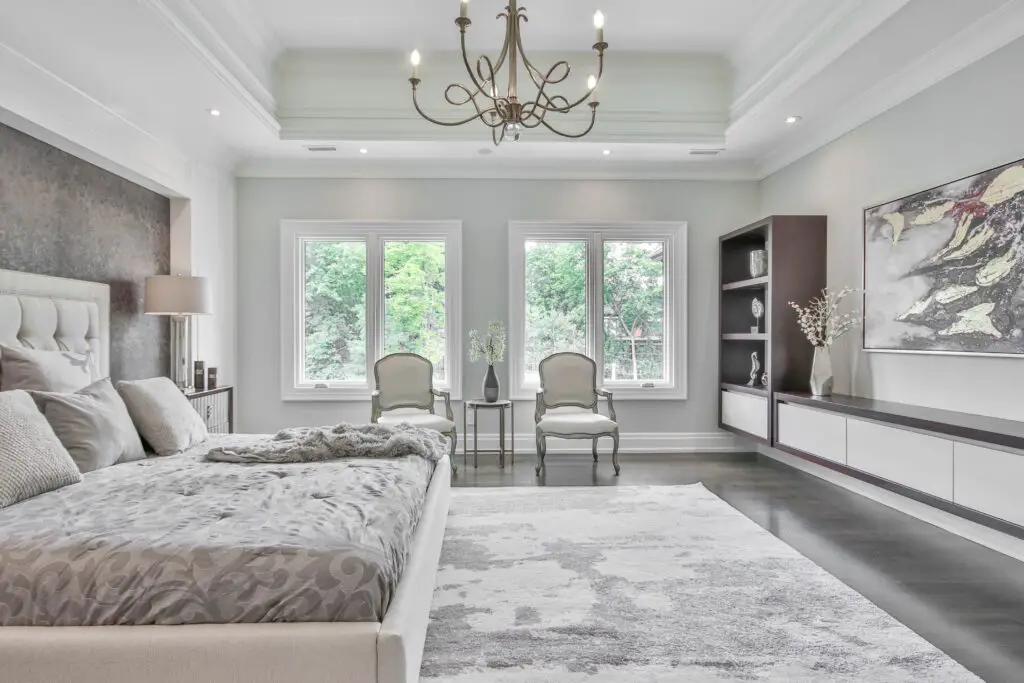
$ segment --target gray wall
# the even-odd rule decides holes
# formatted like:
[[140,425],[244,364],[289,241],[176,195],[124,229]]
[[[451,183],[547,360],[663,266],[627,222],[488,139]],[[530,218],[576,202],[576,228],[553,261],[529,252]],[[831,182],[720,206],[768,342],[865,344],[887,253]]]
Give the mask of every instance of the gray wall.
[[[717,420],[717,326],[717,236],[757,218],[757,183],[601,181],[238,179],[239,256],[239,353],[238,374],[240,430],[264,432],[289,425],[331,424],[344,420],[365,421],[369,418],[369,403],[284,403],[280,401],[279,224],[282,219],[393,219],[400,220],[461,219],[463,223],[463,326],[466,331],[494,319],[508,320],[508,284],[507,225],[510,220],[599,220],[603,221],[686,220],[689,224],[689,400],[615,402],[624,433],[714,432]],[[464,361],[464,396],[478,395],[482,368]],[[524,406],[518,416],[521,430],[532,423],[532,412]],[[507,367],[501,367],[501,379],[507,382]]]
[[[1024,157],[1024,90],[1019,87],[1024,59],[1024,40],[1019,40],[762,181],[760,213],[821,213],[829,215],[829,285],[861,287],[862,209]],[[857,333],[850,335],[835,353],[836,390],[883,399],[1024,420],[1024,402],[1019,398],[1024,378],[1024,359],[864,353]]]
[[145,276],[168,273],[170,250],[169,200],[0,123],[0,268],[107,283],[111,286],[111,376],[116,380],[166,375],[169,362],[169,336],[167,319],[142,315]]

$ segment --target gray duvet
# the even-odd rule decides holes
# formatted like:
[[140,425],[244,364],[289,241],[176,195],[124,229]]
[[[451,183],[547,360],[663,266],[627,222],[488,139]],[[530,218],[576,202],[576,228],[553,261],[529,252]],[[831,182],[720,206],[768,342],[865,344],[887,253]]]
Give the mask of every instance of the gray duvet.
[[245,465],[206,462],[201,459],[213,444],[237,446],[254,437],[223,436],[185,454],[118,465],[84,475],[84,482],[0,510],[0,626],[157,625],[219,623],[381,621],[395,592],[422,511],[435,463],[414,455],[390,459],[353,459],[313,464]]

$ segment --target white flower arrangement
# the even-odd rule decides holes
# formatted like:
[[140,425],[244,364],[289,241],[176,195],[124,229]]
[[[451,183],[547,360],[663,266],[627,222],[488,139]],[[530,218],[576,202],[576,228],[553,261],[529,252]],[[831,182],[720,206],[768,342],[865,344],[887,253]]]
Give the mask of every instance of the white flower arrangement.
[[482,358],[488,365],[492,365],[503,360],[506,344],[506,331],[504,325],[498,321],[493,321],[488,324],[485,335],[481,336],[477,330],[471,330],[469,334],[469,358],[471,362],[476,362]]
[[851,288],[845,288],[836,293],[829,292],[828,288],[822,289],[822,295],[811,300],[807,306],[803,307],[793,302],[788,303],[797,312],[799,327],[814,347],[829,347],[837,340],[860,323],[860,311],[840,314],[838,310],[844,298],[855,291]]

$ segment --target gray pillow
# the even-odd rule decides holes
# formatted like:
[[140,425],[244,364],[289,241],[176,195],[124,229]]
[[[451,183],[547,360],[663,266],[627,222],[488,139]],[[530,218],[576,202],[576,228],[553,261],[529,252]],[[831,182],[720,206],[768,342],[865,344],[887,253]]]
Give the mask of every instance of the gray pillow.
[[146,440],[157,455],[170,455],[200,444],[209,437],[206,425],[179,388],[170,379],[164,377],[133,381],[120,381],[117,388],[140,435]]
[[73,394],[32,392],[33,397],[57,436],[68,451],[82,473],[104,468],[117,463],[142,459],[146,455],[141,440],[125,405],[108,377],[86,387]]
[[81,481],[82,477],[72,458],[57,437],[29,394],[23,391],[0,392],[0,509],[43,493],[55,490]]
[[40,350],[0,346],[0,391],[18,390],[72,393],[87,386],[97,379],[94,366],[93,354],[51,350]]

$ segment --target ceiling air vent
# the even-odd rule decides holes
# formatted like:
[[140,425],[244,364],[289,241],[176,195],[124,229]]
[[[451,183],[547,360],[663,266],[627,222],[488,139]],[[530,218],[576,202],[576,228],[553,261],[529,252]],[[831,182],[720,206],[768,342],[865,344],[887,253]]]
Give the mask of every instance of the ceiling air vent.
[[726,150],[723,149],[693,149],[689,151],[689,155],[700,156],[714,156],[718,155]]
[[311,145],[306,147],[307,151],[315,153],[337,152],[337,146],[325,145]]

